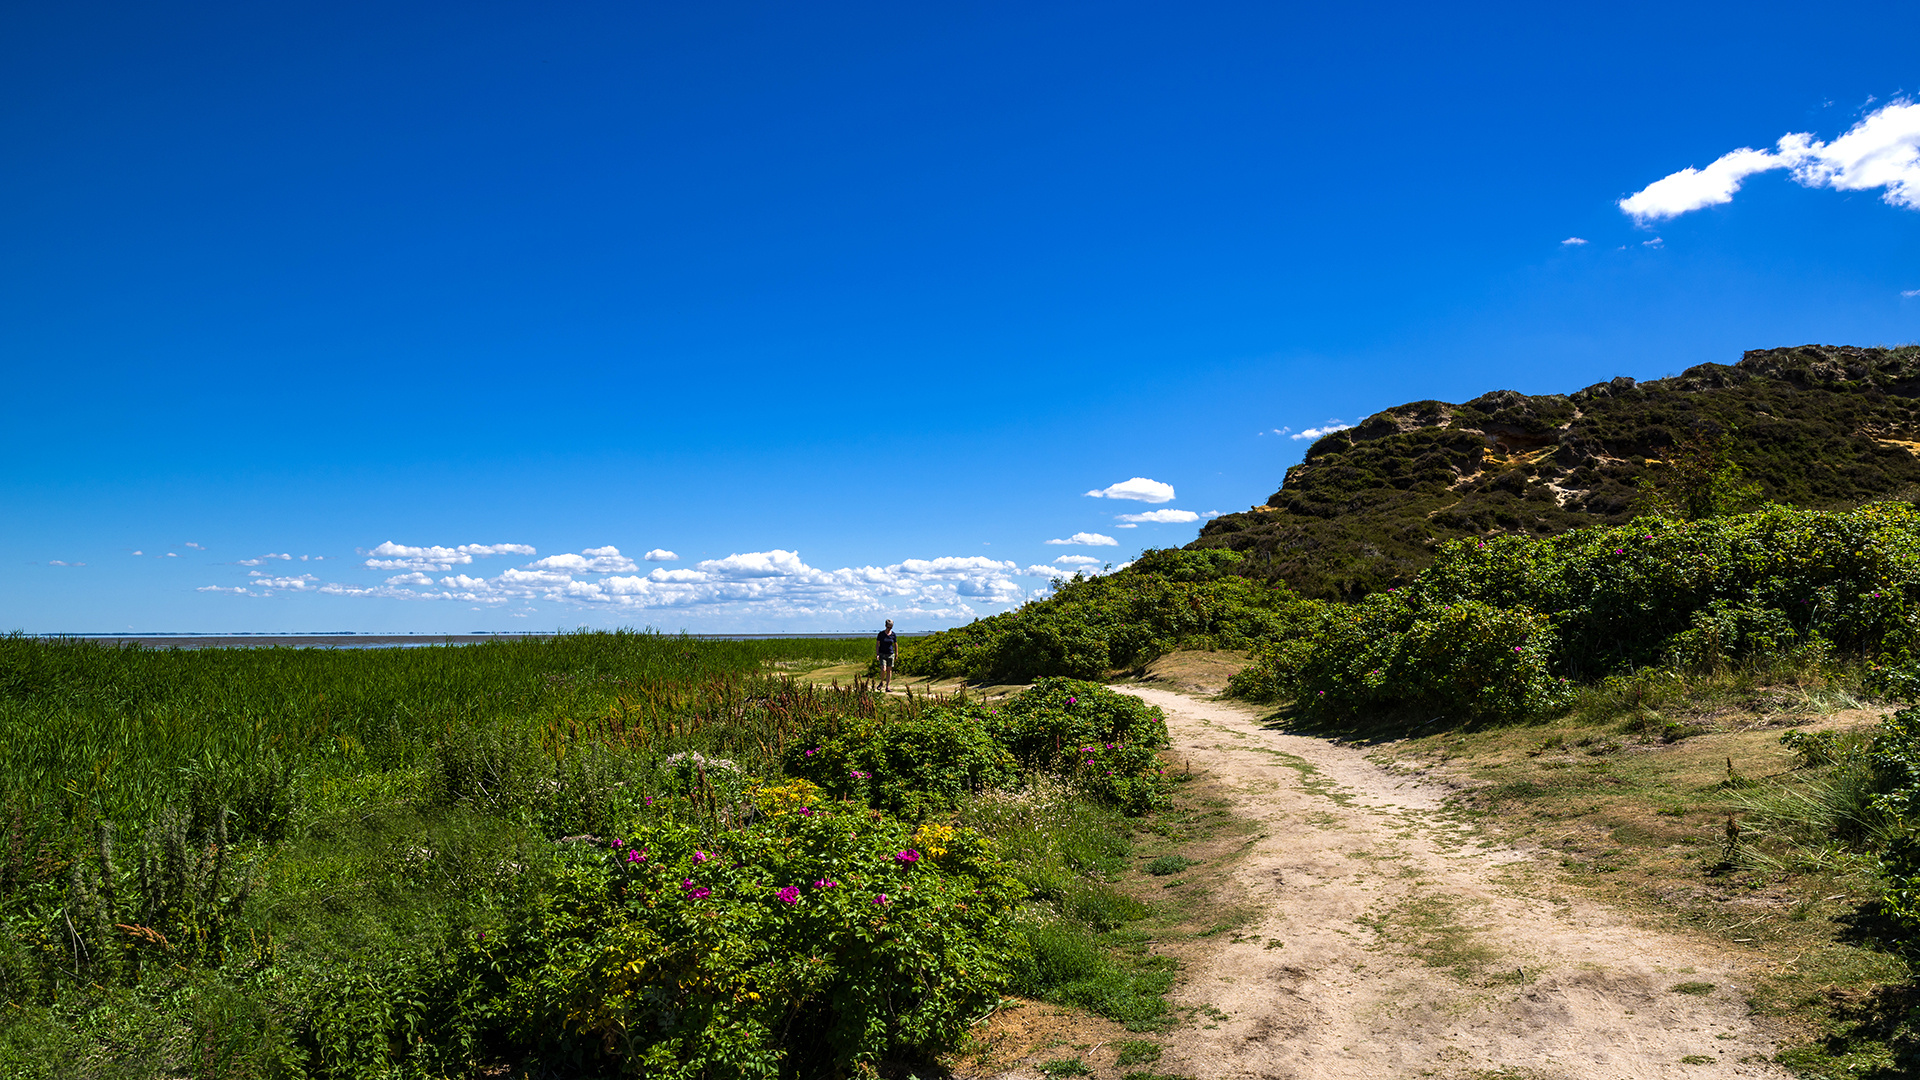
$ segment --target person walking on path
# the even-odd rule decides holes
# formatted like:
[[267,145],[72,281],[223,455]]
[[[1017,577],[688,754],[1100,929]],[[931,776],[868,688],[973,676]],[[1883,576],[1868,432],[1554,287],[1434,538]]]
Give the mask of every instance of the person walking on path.
[[885,627],[876,637],[877,660],[879,665],[883,691],[890,691],[891,677],[897,653],[897,638],[893,628],[893,621],[889,619],[885,622]]

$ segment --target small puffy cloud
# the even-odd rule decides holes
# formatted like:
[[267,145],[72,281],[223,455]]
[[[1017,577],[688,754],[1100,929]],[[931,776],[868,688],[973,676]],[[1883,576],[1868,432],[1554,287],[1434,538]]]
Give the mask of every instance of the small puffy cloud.
[[547,557],[530,564],[530,568],[566,571],[573,573],[627,573],[637,569],[636,563],[631,559],[621,555],[617,547],[607,547],[586,549],[580,554],[561,554]]
[[206,550],[201,544],[194,542],[187,542],[183,545],[188,548],[199,550]]
[[390,585],[433,585],[433,579],[424,573],[418,571],[386,578],[386,583]]
[[1053,560],[1057,563],[1065,564],[1071,567],[1097,566],[1103,562],[1099,558],[1077,554],[1061,556]]
[[1779,138],[1773,151],[1742,147],[1721,156],[1704,168],[1689,167],[1654,182],[1618,203],[1621,210],[1643,224],[1730,202],[1747,176],[1784,168],[1801,186],[1848,191],[1883,189],[1882,200],[1896,207],[1920,210],[1920,104],[1899,99],[1870,114],[1830,144],[1805,133],[1790,133]]
[[1900,295],[1904,298],[1909,298],[1920,297],[1920,289],[1914,289],[1912,290],[1903,290]]
[[788,576],[802,574],[807,569],[800,559],[797,551],[775,549],[771,551],[732,554],[723,559],[703,561],[697,565],[700,570],[729,577],[754,578]]
[[1174,488],[1170,485],[1159,481],[1141,477],[1135,477],[1102,489],[1091,490],[1085,493],[1088,497],[1123,499],[1157,504],[1171,501],[1176,497]]
[[69,562],[61,560],[49,560],[48,565],[52,566],[71,567],[83,567],[87,565],[84,561]]
[[169,558],[175,558],[179,557],[178,553],[172,552],[168,552],[162,557]]
[[470,544],[455,547],[433,546],[409,546],[386,541],[368,552],[376,558],[368,558],[364,563],[370,569],[422,571],[448,571],[455,565],[471,564],[475,558],[503,554],[533,555],[537,552],[533,546],[521,544],[496,544],[492,545]]
[[1575,236],[1570,236],[1560,242],[1561,246],[1582,246],[1590,243],[1583,238]]
[[1316,440],[1332,433],[1350,429],[1355,425],[1345,423],[1337,419],[1330,419],[1326,424],[1320,427],[1310,427],[1294,434],[1290,437],[1295,440]]
[[1201,514],[1200,517],[1204,519],[1210,519],[1222,516],[1222,512],[1215,510],[1209,510]]
[[1191,511],[1175,509],[1164,509],[1132,514],[1117,515],[1117,520],[1124,522],[1141,523],[1188,523],[1199,520],[1200,515]]
[[136,550],[132,552],[132,555],[137,556],[144,556],[144,551],[140,550]]
[[669,550],[657,548],[647,551],[643,558],[646,562],[658,562],[679,561],[680,556]]
[[251,559],[238,560],[235,565],[248,566],[259,566],[270,560],[278,560],[291,561],[293,557],[289,554],[276,554],[270,553]]
[[1658,248],[1664,246],[1664,240],[1660,237],[1656,237],[1642,242],[1642,246],[1653,248]]
[[1050,539],[1044,542],[1050,545],[1118,546],[1118,541],[1114,538],[1097,533],[1081,532],[1076,532],[1069,537],[1061,539]]

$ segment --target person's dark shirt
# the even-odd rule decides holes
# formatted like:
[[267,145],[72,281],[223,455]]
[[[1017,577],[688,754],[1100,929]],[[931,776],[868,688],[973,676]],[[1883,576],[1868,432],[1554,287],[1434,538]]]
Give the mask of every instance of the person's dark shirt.
[[889,629],[880,632],[876,637],[877,653],[878,657],[892,657],[896,655],[896,633]]

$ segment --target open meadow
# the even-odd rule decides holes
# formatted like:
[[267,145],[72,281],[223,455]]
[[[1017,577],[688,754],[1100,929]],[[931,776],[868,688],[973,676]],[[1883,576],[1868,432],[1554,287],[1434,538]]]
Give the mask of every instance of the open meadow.
[[1149,1028],[1165,1013],[1166,971],[1116,961],[1100,938],[1147,912],[1103,883],[1128,852],[1125,818],[1165,803],[1159,711],[1091,684],[1049,679],[990,706],[958,697],[878,695],[868,686],[793,678],[871,649],[865,640],[707,641],[640,633],[578,633],[547,640],[405,650],[148,649],[0,638],[0,797],[5,833],[0,869],[0,1071],[10,1076],[831,1076],[927,1070],[1009,991],[1070,1001]]

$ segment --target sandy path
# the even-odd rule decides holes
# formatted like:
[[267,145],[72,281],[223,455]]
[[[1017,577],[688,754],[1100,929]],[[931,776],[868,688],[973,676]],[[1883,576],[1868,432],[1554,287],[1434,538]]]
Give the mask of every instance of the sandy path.
[[[1177,1003],[1224,1012],[1216,1027],[1184,1026],[1169,1037],[1160,1070],[1207,1078],[1563,1077],[1596,1080],[1680,1077],[1790,1077],[1768,1061],[1775,1047],[1749,1023],[1731,960],[1695,943],[1637,928],[1621,913],[1558,891],[1550,867],[1439,815],[1443,790],[1378,767],[1353,748],[1267,730],[1247,708],[1142,687],[1119,687],[1165,709],[1175,757],[1224,780],[1236,812],[1261,824],[1262,831],[1222,892],[1259,911],[1239,941],[1191,962]],[[1670,989],[1686,982],[1714,983],[1713,992],[1693,997]]]

